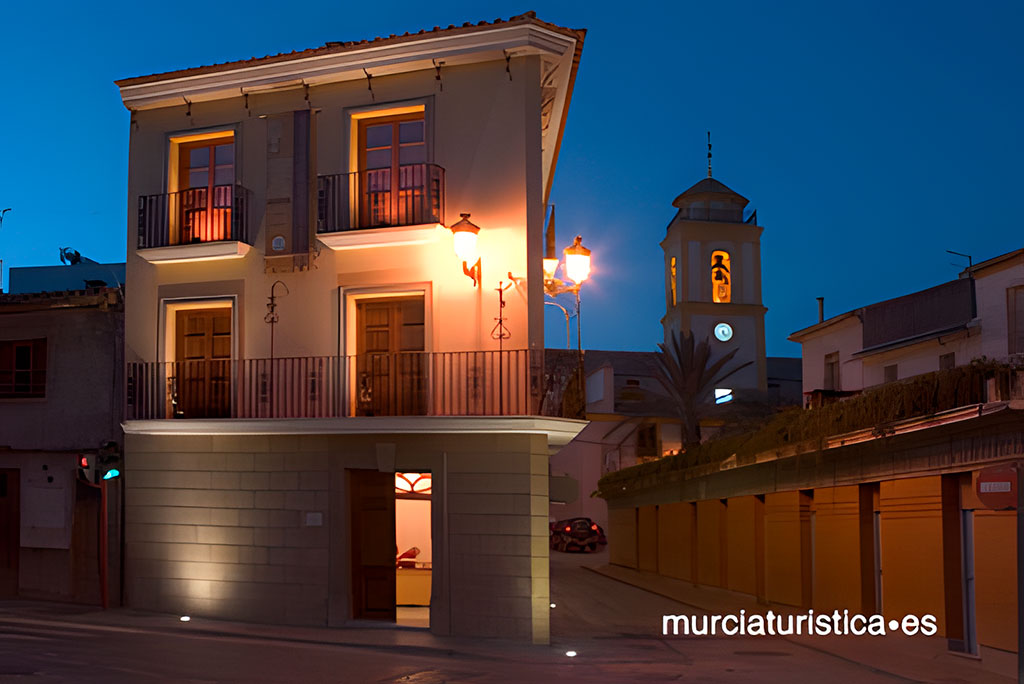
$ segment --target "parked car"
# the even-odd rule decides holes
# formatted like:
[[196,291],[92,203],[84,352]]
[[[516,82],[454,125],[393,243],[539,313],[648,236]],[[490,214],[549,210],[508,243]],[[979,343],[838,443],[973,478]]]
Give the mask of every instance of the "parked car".
[[551,524],[550,548],[564,552],[573,551],[593,552],[597,550],[599,545],[607,545],[607,540],[603,529],[589,518],[580,517],[557,521]]

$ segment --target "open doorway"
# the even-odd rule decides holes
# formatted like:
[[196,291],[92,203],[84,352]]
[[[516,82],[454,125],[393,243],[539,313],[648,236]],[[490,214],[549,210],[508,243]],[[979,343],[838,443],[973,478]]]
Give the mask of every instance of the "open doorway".
[[20,471],[16,469],[1,469],[0,474],[0,598],[14,598],[18,595],[19,581],[18,567],[20,550],[20,520],[19,485]]
[[396,623],[403,626],[429,628],[432,572],[431,502],[432,481],[430,472],[398,472],[394,476],[395,496],[395,540],[397,549],[396,568]]
[[350,470],[349,474],[352,532],[352,570],[353,618],[357,620],[377,620],[409,627],[429,628],[432,572],[431,502],[432,481],[430,472],[382,472],[374,470]]

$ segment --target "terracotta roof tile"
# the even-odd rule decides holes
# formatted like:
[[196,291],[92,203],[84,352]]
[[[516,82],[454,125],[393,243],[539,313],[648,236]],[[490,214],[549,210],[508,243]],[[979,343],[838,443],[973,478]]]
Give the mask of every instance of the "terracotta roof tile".
[[582,41],[586,33],[586,29],[570,29],[537,19],[535,12],[531,11],[505,20],[498,18],[491,22],[481,21],[476,24],[467,22],[458,27],[452,24],[445,28],[435,26],[429,31],[421,30],[414,34],[407,32],[401,35],[392,34],[385,37],[376,37],[370,40],[364,39],[356,41],[329,41],[319,47],[208,65],[122,79],[115,81],[116,86],[122,87],[160,81],[172,78],[224,71],[241,65],[262,64],[287,61],[292,59],[339,53],[371,45],[381,45],[391,43],[400,43],[429,33],[436,34],[461,33],[470,30],[504,25],[533,24],[555,31]]

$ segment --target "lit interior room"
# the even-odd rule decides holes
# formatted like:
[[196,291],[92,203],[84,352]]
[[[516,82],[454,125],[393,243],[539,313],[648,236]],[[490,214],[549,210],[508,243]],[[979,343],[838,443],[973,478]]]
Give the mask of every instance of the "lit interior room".
[[431,592],[432,562],[431,523],[431,473],[395,473],[396,566],[396,623],[404,626],[428,628]]

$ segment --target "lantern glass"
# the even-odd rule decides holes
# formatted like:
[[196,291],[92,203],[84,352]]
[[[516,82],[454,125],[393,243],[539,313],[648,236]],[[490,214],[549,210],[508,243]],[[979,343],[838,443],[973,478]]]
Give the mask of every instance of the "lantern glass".
[[559,263],[558,259],[552,258],[543,258],[543,268],[545,280],[553,280],[555,277],[555,273]]
[[468,231],[458,231],[454,233],[454,249],[458,258],[467,264],[474,265],[478,258],[477,247],[477,233]]
[[564,271],[567,277],[574,282],[577,286],[582,284],[589,276],[590,272],[590,259],[591,251],[582,245],[582,240],[581,236],[577,235],[572,245],[564,249],[565,263],[565,267]]
[[578,254],[566,254],[565,258],[566,262],[565,270],[569,279],[577,284],[581,284],[589,277],[590,271],[590,256]]

